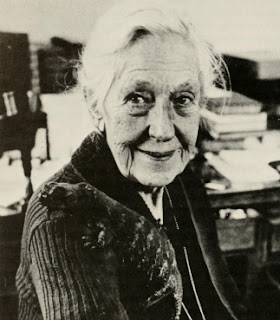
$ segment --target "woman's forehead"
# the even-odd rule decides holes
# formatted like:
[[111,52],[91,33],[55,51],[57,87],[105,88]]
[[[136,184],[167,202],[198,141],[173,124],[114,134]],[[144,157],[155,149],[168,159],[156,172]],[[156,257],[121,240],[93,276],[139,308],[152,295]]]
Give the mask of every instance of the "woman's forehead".
[[155,91],[167,89],[171,92],[176,91],[189,91],[196,92],[200,91],[200,84],[198,74],[193,72],[189,73],[185,73],[181,69],[180,74],[172,75],[172,73],[168,73],[165,77],[157,76],[157,73],[151,73],[146,77],[139,72],[139,77],[137,74],[133,77],[123,77],[124,81],[119,83],[120,89],[120,93],[126,93],[130,91]]
[[126,64],[128,68],[139,68],[148,67],[151,69],[155,66],[160,66],[167,69],[172,68],[179,68],[182,63],[184,64],[195,65],[197,62],[197,54],[191,41],[186,39],[179,35],[175,34],[164,34],[160,36],[154,35],[147,35],[139,40],[130,47],[124,55],[124,59],[127,58],[127,63]]
[[158,83],[174,86],[185,86],[189,85],[195,87],[199,85],[198,76],[199,72],[198,61],[195,50],[191,42],[178,36],[165,36],[161,37],[149,36],[139,40],[136,44],[129,49],[124,56],[125,62],[119,78],[120,84],[124,87],[130,86],[145,87],[152,86]]

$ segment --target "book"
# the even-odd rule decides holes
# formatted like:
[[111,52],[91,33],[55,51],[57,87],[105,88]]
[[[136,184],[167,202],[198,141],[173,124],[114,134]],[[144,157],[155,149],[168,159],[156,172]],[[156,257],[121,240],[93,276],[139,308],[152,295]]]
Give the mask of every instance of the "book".
[[215,139],[219,139],[221,141],[228,141],[243,140],[249,137],[252,137],[261,138],[266,134],[267,130],[248,131],[228,132],[217,132],[210,129],[208,131],[211,136]]
[[17,114],[18,112],[15,100],[14,93],[12,92],[5,92],[2,94],[4,101],[4,102],[6,109],[6,115],[8,116],[12,116]]
[[10,103],[9,94],[8,92],[5,92],[1,95],[3,96],[4,102],[6,109],[6,116],[12,116],[13,114],[13,112],[12,107]]
[[266,121],[267,119],[267,114],[266,112],[262,112],[255,114],[217,114],[207,109],[202,109],[201,111],[201,115],[210,121],[221,124],[225,124],[240,123],[240,122],[245,123],[257,121]]
[[211,111],[217,114],[253,114],[261,112],[262,107],[262,103],[256,100],[239,93],[231,91],[227,91],[216,87],[212,87],[206,94],[207,100],[207,104],[206,108]]
[[0,119],[4,117],[6,115],[7,111],[7,109],[4,101],[4,97],[0,95]]
[[200,149],[203,153],[207,152],[211,152],[215,154],[219,153],[222,150],[232,150],[232,149],[236,150],[240,149],[244,149],[244,141],[242,140],[230,141],[210,140],[203,140],[201,144]]
[[207,130],[209,128],[209,133],[213,135],[218,135],[222,133],[244,132],[255,131],[261,131],[266,130],[267,126],[267,113],[263,112],[256,114],[236,114],[218,115],[215,113],[206,109],[201,109],[201,115],[204,121]]
[[12,92],[8,92],[8,98],[10,103],[10,107],[12,112],[12,115],[14,115],[18,113],[18,112],[15,100],[14,92],[10,91]]
[[234,72],[235,75],[239,75],[240,78],[245,79],[271,80],[280,78],[280,50],[265,50],[261,51],[249,51],[245,52],[225,53],[224,56],[225,61],[228,66],[231,73]]

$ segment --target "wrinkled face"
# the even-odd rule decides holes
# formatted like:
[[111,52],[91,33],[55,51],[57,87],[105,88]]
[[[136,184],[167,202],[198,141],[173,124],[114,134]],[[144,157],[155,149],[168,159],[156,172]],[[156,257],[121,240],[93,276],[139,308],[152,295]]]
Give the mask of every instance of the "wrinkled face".
[[200,83],[199,79],[198,62],[192,44],[181,37],[176,35],[165,35],[160,37],[149,35],[137,41],[129,50],[126,56],[126,62],[120,75],[113,82],[104,101],[103,114],[107,141],[120,172],[126,177],[146,186],[157,187],[164,186],[173,181],[175,177],[183,171],[189,160],[191,152],[196,142],[199,124]]

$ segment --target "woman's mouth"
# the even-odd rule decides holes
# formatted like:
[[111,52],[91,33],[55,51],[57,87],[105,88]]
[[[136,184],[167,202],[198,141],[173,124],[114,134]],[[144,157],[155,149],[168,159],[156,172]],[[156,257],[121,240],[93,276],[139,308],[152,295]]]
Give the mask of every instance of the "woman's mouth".
[[144,150],[137,148],[138,151],[147,155],[153,158],[153,160],[162,161],[170,159],[173,155],[175,151],[176,150],[164,151],[166,152],[158,151],[154,151]]

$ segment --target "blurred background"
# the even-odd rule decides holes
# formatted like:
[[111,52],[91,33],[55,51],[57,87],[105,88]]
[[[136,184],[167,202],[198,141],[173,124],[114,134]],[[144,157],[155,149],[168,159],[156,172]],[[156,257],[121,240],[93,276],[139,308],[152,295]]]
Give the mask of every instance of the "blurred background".
[[[206,38],[222,50],[230,50],[235,49],[239,50],[276,48],[280,48],[279,39],[280,41],[279,28],[280,24],[279,17],[279,1],[275,0],[269,0],[265,2],[258,0],[240,0],[232,1],[214,0],[210,1],[202,0],[190,0],[186,2],[192,19],[197,27]],[[53,36],[59,36],[64,37],[70,40],[81,42],[85,41],[97,17],[113,4],[122,0],[107,0],[103,1],[91,0],[70,0],[66,2],[62,0],[51,1],[43,0],[10,0],[12,1],[0,0],[0,10],[1,16],[0,27],[2,31],[23,32],[29,33],[31,41],[47,41]]]
[[[278,319],[280,300],[279,285],[280,279],[279,257],[280,247],[280,186],[279,182],[280,156],[280,0],[211,0],[182,0],[189,9],[189,14],[201,35],[221,51],[231,73],[232,93],[215,88],[208,92],[208,108],[202,115],[205,121],[205,128],[201,130],[196,155],[191,164],[206,186],[215,215],[220,245],[245,301],[252,310],[243,319]],[[14,284],[15,273],[19,262],[20,239],[27,202],[33,191],[37,187],[69,161],[72,154],[86,135],[92,130],[92,124],[81,93],[76,88],[76,65],[81,51],[97,18],[108,8],[120,0],[0,0],[0,308],[0,319],[17,319],[17,297]],[[256,304],[250,303],[252,295]]]

